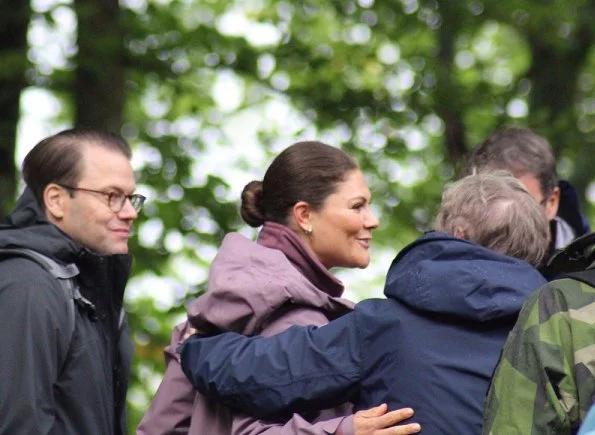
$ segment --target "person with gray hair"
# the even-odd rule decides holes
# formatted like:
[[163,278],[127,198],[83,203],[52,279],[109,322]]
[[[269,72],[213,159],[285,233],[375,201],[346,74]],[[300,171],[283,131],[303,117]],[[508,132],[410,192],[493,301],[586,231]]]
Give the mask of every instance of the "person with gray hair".
[[[473,149],[467,161],[466,174],[496,170],[507,170],[519,179],[541,206],[541,212],[544,213],[550,223],[550,244],[546,261],[559,250],[565,247],[576,238],[590,232],[590,225],[581,212],[578,197],[573,187],[567,181],[558,179],[554,153],[548,141],[528,128],[517,126],[510,126],[496,131]],[[550,272],[544,269],[543,271],[550,278]]]
[[440,208],[435,221],[435,229],[475,243],[491,250],[510,256],[523,259],[533,265],[538,265],[546,254],[547,247],[542,240],[548,235],[538,232],[544,228],[545,220],[536,201],[527,201],[527,189],[507,171],[497,171],[480,176],[469,177],[446,188],[443,194]]
[[533,266],[540,263],[548,245],[548,224],[539,204],[510,173],[473,174],[446,187],[436,222],[436,231],[428,232],[398,253],[387,274],[384,299],[371,299],[360,302],[352,312],[321,327],[294,327],[273,337],[245,337],[233,332],[210,337],[200,333],[190,338],[180,350],[183,370],[196,388],[211,399],[261,417],[282,411],[307,411],[353,399],[357,410],[385,402],[390,408],[413,407],[424,434],[481,434],[483,402],[502,347],[524,301],[546,281]]

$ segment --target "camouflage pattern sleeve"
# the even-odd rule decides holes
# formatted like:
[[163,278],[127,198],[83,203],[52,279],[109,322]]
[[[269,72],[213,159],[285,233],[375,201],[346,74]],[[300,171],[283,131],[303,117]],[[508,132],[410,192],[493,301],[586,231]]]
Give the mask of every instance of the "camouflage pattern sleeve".
[[590,407],[595,396],[595,289],[578,281],[566,278],[550,283],[531,296],[522,309],[519,318],[504,347],[501,359],[496,369],[486,402],[484,417],[483,435],[543,435],[550,434],[563,435],[575,433]]

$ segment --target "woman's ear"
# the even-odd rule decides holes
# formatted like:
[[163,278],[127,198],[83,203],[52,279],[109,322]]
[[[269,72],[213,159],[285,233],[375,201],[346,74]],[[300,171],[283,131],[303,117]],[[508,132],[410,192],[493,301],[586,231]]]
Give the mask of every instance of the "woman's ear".
[[310,234],[312,230],[311,219],[311,214],[312,210],[310,205],[306,202],[300,201],[294,205],[292,209],[292,213],[293,219],[298,230],[306,234]]
[[50,221],[59,221],[64,217],[65,211],[64,209],[65,205],[65,199],[64,195],[68,193],[61,187],[54,183],[49,183],[46,187],[43,193],[43,204],[47,216]]

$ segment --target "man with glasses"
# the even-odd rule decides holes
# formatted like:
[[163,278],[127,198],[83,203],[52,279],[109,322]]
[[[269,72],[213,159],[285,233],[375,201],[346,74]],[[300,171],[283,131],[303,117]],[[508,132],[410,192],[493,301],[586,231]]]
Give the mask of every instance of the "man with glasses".
[[[566,181],[557,179],[556,161],[551,147],[547,140],[526,127],[512,126],[495,131],[489,136],[472,151],[468,159],[466,173],[470,174],[490,170],[507,170],[523,183],[531,195],[540,203],[547,218],[550,222],[550,243],[549,254],[546,261],[550,258],[559,250],[565,247],[576,238],[590,232],[590,225],[580,211],[578,196],[572,186]],[[547,279],[553,278],[546,268],[541,268]]]
[[56,278],[37,263],[24,256],[4,256],[0,262],[0,414],[0,434],[69,434],[104,435],[125,433],[125,399],[133,348],[122,315],[123,295],[131,264],[127,246],[132,226],[146,198],[134,192],[136,185],[130,161],[131,148],[120,136],[98,131],[77,129],[64,131],[42,140],[25,157],[22,168],[26,188],[13,211],[0,228],[0,249],[27,248],[75,271],[74,310],[74,328],[69,332],[69,307],[73,306]]

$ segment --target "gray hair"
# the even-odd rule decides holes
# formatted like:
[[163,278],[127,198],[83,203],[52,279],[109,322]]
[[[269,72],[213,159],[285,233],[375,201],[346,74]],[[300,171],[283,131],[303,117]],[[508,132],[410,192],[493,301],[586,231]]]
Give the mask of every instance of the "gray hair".
[[537,201],[531,196],[522,184],[507,171],[494,171],[467,176],[452,184],[445,189],[435,224],[436,230],[452,234],[506,255],[520,258],[535,266],[539,266],[547,252],[549,241],[549,227],[546,217]]
[[530,173],[538,179],[543,196],[548,196],[557,185],[556,160],[550,144],[544,137],[538,135],[528,128],[517,126],[511,126],[494,132],[475,148],[468,157],[465,175],[492,170],[500,169],[510,171],[516,178]]

